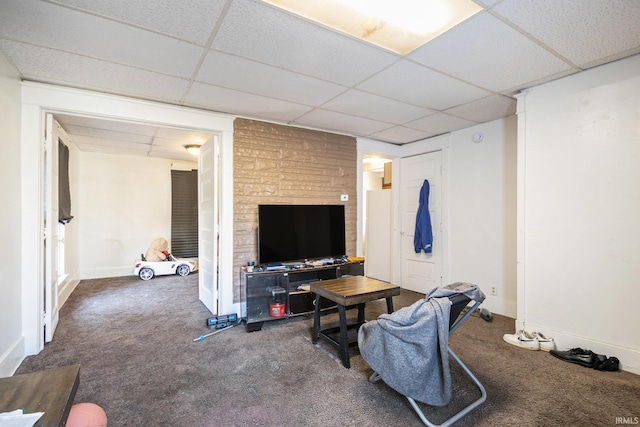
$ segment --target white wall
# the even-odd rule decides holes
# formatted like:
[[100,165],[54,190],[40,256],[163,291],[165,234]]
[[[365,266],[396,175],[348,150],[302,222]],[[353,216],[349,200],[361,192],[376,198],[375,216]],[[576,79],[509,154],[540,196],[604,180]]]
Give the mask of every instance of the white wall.
[[[477,284],[487,296],[483,306],[494,313],[516,318],[516,228],[517,136],[516,117],[512,116],[425,140],[402,146],[402,155],[406,157],[439,150],[443,152],[443,226],[445,250],[443,254],[443,283],[462,281]],[[481,143],[473,143],[471,137],[475,132],[483,132],[484,138]],[[491,287],[496,287],[496,295],[491,295]]]
[[[516,318],[516,241],[517,127],[516,116],[508,118],[494,121],[452,133],[450,137],[449,160],[449,219],[450,281],[465,281],[477,284],[488,297],[482,305],[492,312]],[[472,135],[480,131],[485,138],[479,143],[472,142]],[[496,295],[491,294],[491,287],[496,287]]]
[[580,347],[620,358],[624,370],[640,373],[640,334],[636,331],[640,321],[640,285],[640,72],[640,56],[635,56],[534,88],[518,99],[519,122],[518,245],[518,327],[542,331],[554,337],[560,349]]
[[0,159],[2,159],[2,185],[0,185],[0,195],[3,207],[0,211],[0,260],[0,317],[0,378],[12,375],[24,356],[24,341],[22,335],[22,310],[20,257],[21,237],[21,192],[20,159],[21,88],[18,74],[9,64],[4,57],[0,55],[0,125],[0,134],[2,138],[0,145]]
[[[140,258],[140,253],[145,253],[154,239],[161,237],[171,240],[171,177],[172,161],[167,159],[95,153],[89,152],[80,152],[79,171],[79,185],[76,205],[77,209],[74,220],[79,227],[79,236],[80,266],[82,279],[131,275],[133,271],[134,261]],[[192,163],[193,169],[197,169],[197,163]]]

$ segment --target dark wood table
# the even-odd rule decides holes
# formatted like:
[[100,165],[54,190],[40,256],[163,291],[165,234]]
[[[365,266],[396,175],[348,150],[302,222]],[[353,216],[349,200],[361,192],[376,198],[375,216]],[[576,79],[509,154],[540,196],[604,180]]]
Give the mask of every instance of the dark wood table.
[[0,378],[0,412],[7,412],[22,409],[27,413],[44,412],[41,418],[36,422],[35,426],[42,427],[56,427],[65,425],[79,384],[79,375],[80,365],[76,364],[32,373],[15,375],[11,377]]
[[[365,303],[371,301],[382,298],[386,299],[388,313],[393,313],[393,302],[392,297],[400,294],[400,287],[389,283],[363,276],[351,276],[341,278],[314,282],[310,283],[310,291],[316,293],[316,299],[314,317],[313,343],[316,344],[320,337],[338,349],[342,363],[346,368],[350,368],[349,346],[357,344],[357,339],[349,339],[349,331],[358,329],[365,322],[364,313]],[[339,327],[328,328],[323,330],[321,326],[321,298],[325,298],[337,304],[340,322]],[[358,315],[356,323],[347,324],[346,311],[347,307],[357,307]]]

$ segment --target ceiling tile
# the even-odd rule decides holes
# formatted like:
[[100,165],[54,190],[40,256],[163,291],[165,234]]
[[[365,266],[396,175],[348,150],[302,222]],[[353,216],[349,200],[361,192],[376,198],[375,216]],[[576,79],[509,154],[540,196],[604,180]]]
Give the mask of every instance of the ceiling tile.
[[125,141],[117,139],[106,139],[80,135],[73,135],[72,141],[83,151],[99,151],[103,148],[109,147],[114,149],[120,149],[139,153],[148,153],[152,145]]
[[310,107],[283,101],[224,88],[201,83],[194,83],[191,88],[185,100],[186,104],[202,107],[211,110],[246,116],[271,120],[288,122],[309,111]]
[[389,124],[340,113],[320,109],[316,109],[296,120],[295,123],[300,125],[309,126],[321,129],[332,129],[358,135],[368,135],[372,133],[377,132],[390,126]]
[[636,0],[617,0],[613,1],[591,0],[535,1],[505,0],[494,8],[494,12],[507,19],[573,63],[583,67],[597,65],[603,62],[601,58],[616,59],[623,53],[630,54],[630,50],[640,53],[640,2]]
[[213,43],[213,48],[314,77],[349,86],[356,84],[372,73],[384,68],[397,60],[397,56],[368,44],[348,37],[259,2],[249,0],[233,1]]
[[498,92],[513,88],[525,87],[528,83],[571,68],[570,66],[523,35],[488,13],[482,12],[473,17],[410,54],[409,58],[447,74],[492,91]]
[[201,132],[174,128],[158,127],[154,136],[154,144],[161,139],[165,145],[171,141],[178,141],[182,144],[194,143],[195,144],[203,144],[212,138],[212,134]]
[[81,9],[162,33],[204,46],[207,42],[225,5],[225,1],[197,0],[182,1],[178,2],[172,0],[148,0],[142,1],[120,0],[99,1],[91,0],[56,0],[58,3]]
[[2,6],[3,12],[0,16],[0,37],[12,40],[18,40],[39,46],[48,47],[89,57],[127,65],[180,77],[192,77],[194,68],[205,50],[201,47],[161,35],[74,10],[35,0],[4,0]]
[[106,120],[98,118],[63,114],[55,114],[56,119],[69,133],[69,128],[73,127],[77,131],[73,133],[90,135],[87,133],[82,133],[92,130],[105,130],[125,134],[129,134],[146,137],[150,140],[155,134],[155,127],[135,123],[112,120]]
[[153,139],[149,136],[120,132],[113,130],[101,129],[72,125],[60,122],[65,131],[70,135],[73,135],[75,141],[79,136],[94,138],[98,140],[106,140],[104,141],[116,140],[141,144],[146,144],[150,145]]
[[125,66],[49,49],[0,39],[0,50],[21,72],[25,79],[57,84],[131,96],[141,98],[175,103],[180,101],[188,85],[186,80]]
[[149,156],[169,159],[176,160],[181,160],[192,161],[197,162],[198,158],[197,155],[193,155],[189,153],[182,147],[155,146],[153,146],[149,152]]
[[394,127],[378,132],[371,134],[370,137],[398,144],[403,144],[413,142],[434,136],[433,133],[418,130],[400,126],[394,126]]
[[407,127],[428,132],[437,135],[454,131],[472,126],[478,123],[472,121],[440,113],[414,121],[405,125]]
[[459,106],[444,111],[448,114],[479,123],[483,123],[497,119],[513,115],[516,113],[516,101],[515,99],[499,95],[494,95],[481,99]]
[[314,105],[321,104],[345,91],[345,87],[271,66],[216,51],[210,51],[207,55],[196,78],[197,81],[247,92],[306,105]]
[[435,113],[436,111],[411,105],[387,98],[356,90],[350,90],[321,106],[324,109],[354,115],[361,117],[396,124],[401,124]]
[[409,61],[403,60],[377,74],[358,85],[359,89],[403,102],[422,107],[438,110],[442,110],[480,98],[488,96],[488,92]]

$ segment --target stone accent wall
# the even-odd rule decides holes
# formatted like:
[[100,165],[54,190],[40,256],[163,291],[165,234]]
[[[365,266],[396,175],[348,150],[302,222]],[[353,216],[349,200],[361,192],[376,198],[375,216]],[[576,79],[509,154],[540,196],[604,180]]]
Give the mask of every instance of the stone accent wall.
[[[240,283],[241,266],[257,259],[258,204],[345,204],[346,247],[347,255],[356,255],[357,201],[356,194],[357,164],[356,138],[245,119],[236,119],[234,123],[234,302],[245,301],[244,285]],[[340,202],[341,193],[350,197],[347,202]]]

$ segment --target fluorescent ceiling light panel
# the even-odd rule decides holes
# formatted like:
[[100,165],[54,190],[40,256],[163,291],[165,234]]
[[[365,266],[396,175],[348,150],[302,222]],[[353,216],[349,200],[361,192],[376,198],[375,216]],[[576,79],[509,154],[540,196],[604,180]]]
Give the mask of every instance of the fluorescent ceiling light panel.
[[407,54],[482,10],[483,8],[470,0],[311,0],[263,0],[263,1],[331,28],[374,44],[402,55]]

